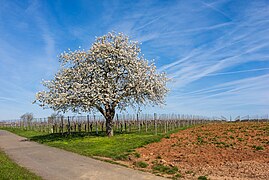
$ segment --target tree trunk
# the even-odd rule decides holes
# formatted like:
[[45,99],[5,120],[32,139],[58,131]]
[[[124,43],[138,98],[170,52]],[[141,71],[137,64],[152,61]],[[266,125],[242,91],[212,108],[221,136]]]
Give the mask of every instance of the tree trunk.
[[113,135],[113,118],[106,118],[106,134],[108,137],[112,137]]
[[104,109],[99,106],[96,106],[96,107],[101,113],[105,118],[106,120],[106,135],[109,137],[113,136],[113,120],[115,113],[115,106],[111,106],[108,104],[107,104]]
[[109,137],[113,136],[113,120],[115,113],[115,109],[114,109],[107,107],[105,110],[106,127],[106,135]]

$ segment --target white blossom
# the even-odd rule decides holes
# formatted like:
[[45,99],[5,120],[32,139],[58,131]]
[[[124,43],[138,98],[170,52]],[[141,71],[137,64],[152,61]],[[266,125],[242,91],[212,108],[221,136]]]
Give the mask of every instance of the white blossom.
[[101,37],[97,37],[91,48],[87,51],[81,49],[74,51],[63,52],[59,57],[61,64],[61,68],[52,81],[43,81],[43,85],[48,89],[46,91],[38,92],[36,96],[36,103],[43,107],[51,108],[56,111],[61,111],[65,112],[69,110],[87,112],[96,109],[103,114],[107,121],[107,126],[111,125],[116,109],[120,110],[124,110],[129,106],[153,104],[154,105],[163,104],[165,95],[168,91],[166,84],[168,80],[165,73],[156,73],[156,67],[153,63],[149,63],[141,54],[141,50],[138,43],[139,42],[129,41],[129,37],[121,33],[109,33]]

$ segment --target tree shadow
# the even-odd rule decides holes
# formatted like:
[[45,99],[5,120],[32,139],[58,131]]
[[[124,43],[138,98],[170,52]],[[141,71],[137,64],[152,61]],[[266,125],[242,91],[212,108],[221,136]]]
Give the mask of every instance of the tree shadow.
[[[107,136],[105,131],[99,131],[98,133],[94,132],[72,132],[69,134],[68,132],[60,133],[54,133],[43,135],[34,136],[28,139],[31,141],[35,141],[41,143],[47,142],[60,141],[70,140],[79,138],[92,137],[107,137]],[[117,132],[118,131],[114,132],[115,137],[116,136],[122,134],[133,134],[133,132]]]

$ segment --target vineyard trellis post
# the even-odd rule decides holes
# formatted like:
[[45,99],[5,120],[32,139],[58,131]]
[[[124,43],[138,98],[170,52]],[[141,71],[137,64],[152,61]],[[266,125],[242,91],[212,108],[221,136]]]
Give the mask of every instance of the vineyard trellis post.
[[139,116],[138,112],[136,116],[137,122],[137,124],[139,132],[139,134],[141,129],[140,128]]
[[155,131],[155,135],[157,135],[157,121],[156,123],[157,119],[157,115],[158,114],[154,113],[154,125]]
[[69,116],[67,117],[68,121],[68,134],[70,134],[71,129],[70,120]]
[[147,133],[148,120],[147,122],[147,115],[145,115],[145,127],[147,129],[145,129]]
[[120,126],[119,122],[119,118],[117,113],[116,116],[116,128],[118,132],[119,130],[119,124]]
[[96,124],[96,133],[98,136],[98,123],[96,119],[96,116],[94,114],[93,118],[94,116],[94,120]]
[[90,128],[89,115],[87,115],[87,128],[88,134],[90,132]]
[[64,130],[64,121],[63,123],[64,119],[63,118],[65,117],[61,116],[61,132],[63,136]]

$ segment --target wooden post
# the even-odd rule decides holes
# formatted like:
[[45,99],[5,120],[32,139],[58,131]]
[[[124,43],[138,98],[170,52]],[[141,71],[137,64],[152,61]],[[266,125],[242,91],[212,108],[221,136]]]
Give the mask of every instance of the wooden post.
[[166,124],[167,122],[165,119],[164,126],[164,133],[168,132],[167,131],[167,128],[166,130],[167,126]]
[[87,115],[87,125],[88,129],[87,129],[89,133],[90,128],[89,119],[89,115]]
[[70,123],[70,117],[68,115],[68,134],[70,134],[70,128],[71,130]]
[[98,122],[97,122],[94,114],[94,121],[96,121],[96,133],[98,136]]
[[168,120],[167,123],[167,131],[170,131],[170,128],[169,130],[170,126],[170,120]]
[[138,128],[139,132],[140,132],[141,129],[140,128],[139,116],[137,112],[137,118],[136,116]]
[[[76,132],[77,122],[75,121],[73,121],[74,123],[73,122],[74,126],[74,132]],[[73,119],[73,118],[72,117],[72,119]]]
[[146,118],[145,121],[145,125],[146,131],[147,133],[147,124],[148,122]]
[[52,133],[55,133],[55,124],[53,124],[52,127]]
[[93,122],[91,122],[90,126],[90,130],[92,133],[93,129]]
[[117,131],[119,131],[119,118],[117,113],[116,115],[116,122],[117,126],[116,124]]
[[64,116],[61,116],[61,132],[63,136],[64,130],[63,117]]
[[155,135],[157,135],[157,121],[156,123],[157,119],[157,115],[158,114],[154,113],[154,123],[155,131]]

